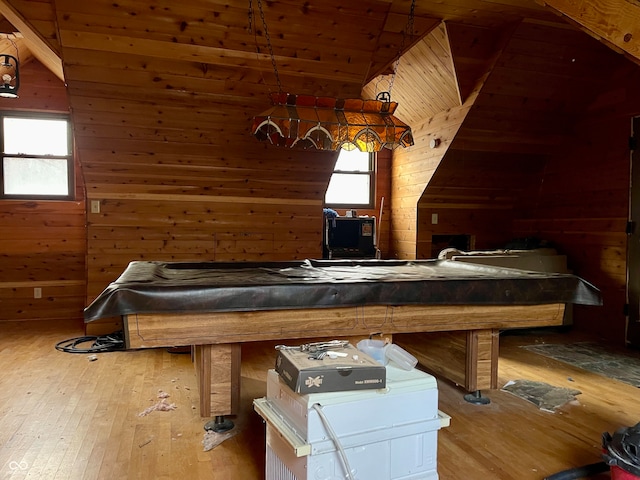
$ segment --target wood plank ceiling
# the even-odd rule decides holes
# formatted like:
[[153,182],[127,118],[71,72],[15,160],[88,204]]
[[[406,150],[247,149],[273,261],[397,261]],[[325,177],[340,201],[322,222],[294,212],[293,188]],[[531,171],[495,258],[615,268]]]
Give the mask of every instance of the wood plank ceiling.
[[[75,106],[75,97],[124,97],[139,101],[197,104],[212,102],[224,109],[234,106],[234,122],[223,114],[216,137],[245,139],[250,117],[268,106],[267,93],[277,88],[256,1],[253,2],[253,33],[249,31],[249,1],[219,2],[193,1],[179,2],[79,2],[68,0],[52,1],[22,0],[1,0],[0,11],[21,31],[40,60],[51,68],[56,68],[51,53],[64,58],[65,74],[74,111],[87,108],[81,99]],[[364,85],[391,65],[401,46],[406,48],[430,31],[441,21],[491,28],[502,26],[523,18],[551,19],[550,10],[526,0],[489,2],[478,0],[459,2],[417,2],[414,37],[405,41],[400,33],[406,25],[410,0],[380,0],[347,4],[338,1],[304,2],[291,1],[265,2],[264,9],[283,89],[290,92],[334,96],[359,96]],[[77,121],[78,130],[96,131]],[[104,111],[106,119],[113,118],[113,113]],[[193,116],[190,123],[198,123],[199,117]],[[104,112],[91,108],[94,116]]]

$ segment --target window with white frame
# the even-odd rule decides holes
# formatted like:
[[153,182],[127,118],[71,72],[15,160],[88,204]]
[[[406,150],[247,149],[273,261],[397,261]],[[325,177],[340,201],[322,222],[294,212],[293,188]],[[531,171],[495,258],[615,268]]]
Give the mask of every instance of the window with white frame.
[[363,152],[357,149],[349,150],[342,149],[339,154],[325,197],[325,206],[336,208],[349,208],[353,207],[374,208],[375,182],[375,153]]
[[74,185],[74,174],[72,150],[72,138],[69,117],[64,115],[11,113],[0,112],[0,142],[2,146],[2,162],[0,172],[1,180],[0,184],[1,190],[0,197],[6,199],[47,199],[68,200],[73,199]]

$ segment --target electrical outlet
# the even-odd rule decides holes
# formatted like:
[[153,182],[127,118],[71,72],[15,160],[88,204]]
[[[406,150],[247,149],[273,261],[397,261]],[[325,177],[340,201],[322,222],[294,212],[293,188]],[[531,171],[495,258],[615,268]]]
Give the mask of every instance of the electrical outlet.
[[434,225],[438,224],[438,214],[436,213],[432,213],[431,220],[432,224]]
[[92,213],[100,213],[100,201],[98,200],[91,200],[90,206],[91,212]]
[[34,297],[35,299],[39,299],[42,298],[42,289],[39,287],[34,287]]

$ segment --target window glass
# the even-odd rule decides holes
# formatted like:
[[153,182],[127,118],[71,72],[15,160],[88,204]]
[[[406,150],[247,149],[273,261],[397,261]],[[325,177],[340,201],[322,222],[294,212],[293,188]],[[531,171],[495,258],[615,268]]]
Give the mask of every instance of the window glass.
[[36,193],[40,195],[58,195],[67,196],[69,191],[67,165],[67,160],[33,158],[4,158],[3,163],[5,179],[4,189],[4,193],[8,195],[26,195]]
[[52,155],[63,156],[69,154],[67,129],[68,131],[67,120],[21,118],[9,117],[4,117],[4,134],[3,136],[4,152],[8,153],[38,155]]
[[369,176],[335,173],[331,177],[325,200],[326,204],[338,204],[365,205],[370,202],[370,180]]
[[73,199],[73,161],[70,142],[70,125],[66,116],[60,116],[28,114],[20,115],[1,113],[0,132],[2,150],[1,175],[2,198]]
[[345,208],[354,207],[373,207],[374,183],[374,154],[355,150],[340,150],[336,164],[325,195],[325,205],[331,207]]
[[370,165],[370,153],[366,152],[362,152],[357,149],[348,151],[344,149],[340,151],[334,170],[341,171],[365,172],[369,171]]

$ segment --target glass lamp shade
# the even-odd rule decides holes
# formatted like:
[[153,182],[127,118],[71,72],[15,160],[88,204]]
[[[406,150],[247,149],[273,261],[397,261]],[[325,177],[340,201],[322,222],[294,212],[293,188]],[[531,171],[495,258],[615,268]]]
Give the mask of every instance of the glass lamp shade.
[[398,119],[393,115],[398,103],[375,100],[345,99],[276,93],[271,95],[273,105],[270,109],[254,118],[252,132],[259,140],[285,147],[299,146],[323,150],[354,149],[369,152],[376,152],[384,148],[408,147],[414,144],[410,127]]

